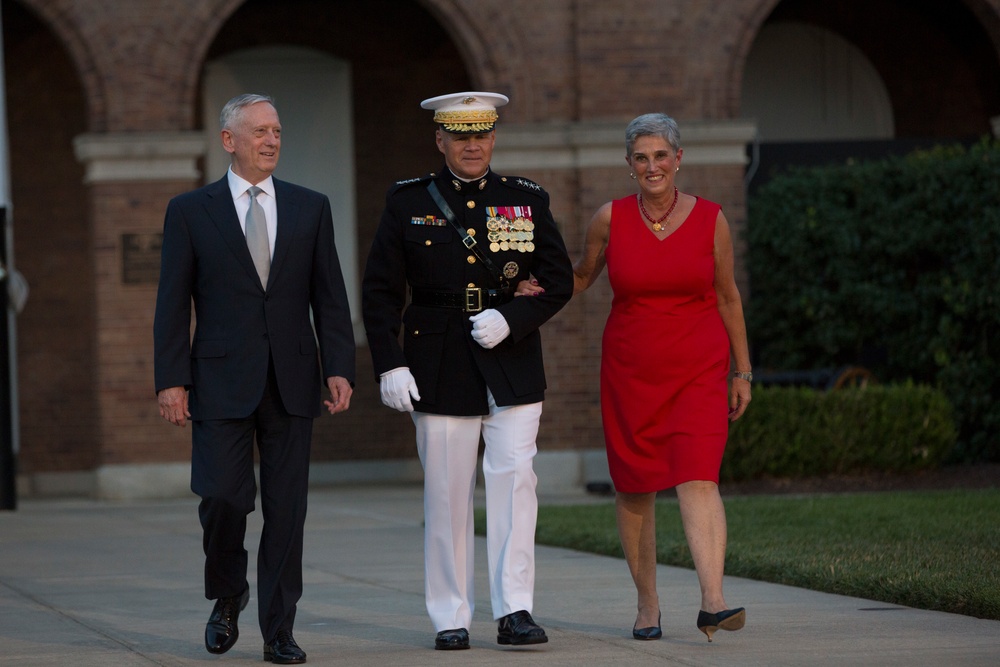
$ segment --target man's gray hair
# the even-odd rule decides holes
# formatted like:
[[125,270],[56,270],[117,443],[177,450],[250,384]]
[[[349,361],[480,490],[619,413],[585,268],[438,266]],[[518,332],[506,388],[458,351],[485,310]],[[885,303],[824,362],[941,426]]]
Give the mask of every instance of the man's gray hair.
[[662,113],[649,113],[637,117],[629,123],[625,131],[626,149],[626,156],[630,158],[635,141],[642,136],[653,136],[661,138],[667,142],[676,153],[680,148],[680,133],[676,121],[672,118]]
[[273,98],[267,95],[252,93],[248,93],[239,95],[229,100],[224,106],[220,114],[220,125],[221,129],[230,129],[235,121],[241,116],[244,109],[251,105],[262,102],[266,102],[276,108]]

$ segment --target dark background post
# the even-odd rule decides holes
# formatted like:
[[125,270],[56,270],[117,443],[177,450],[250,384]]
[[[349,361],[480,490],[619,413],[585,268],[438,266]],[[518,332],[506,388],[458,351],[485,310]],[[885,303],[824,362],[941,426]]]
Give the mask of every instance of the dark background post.
[[2,22],[0,22],[0,509],[16,509],[16,459],[12,404],[14,385],[11,376],[11,352],[9,304],[9,276],[7,268],[8,248],[7,239],[10,205],[10,188],[6,106],[6,93]]
[[[8,311],[9,303],[7,286],[9,277],[4,266],[0,280],[0,509],[7,510],[16,509],[16,459],[14,449],[11,406],[10,347],[8,320]],[[0,258],[7,258],[6,235],[7,223],[7,209],[0,206]]]

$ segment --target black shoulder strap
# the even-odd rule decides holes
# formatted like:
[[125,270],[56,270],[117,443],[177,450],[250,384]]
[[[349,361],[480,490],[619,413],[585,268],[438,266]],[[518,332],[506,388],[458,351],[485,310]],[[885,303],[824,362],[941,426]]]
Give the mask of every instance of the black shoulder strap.
[[496,276],[501,287],[506,290],[509,284],[507,279],[487,255],[483,253],[477,242],[458,222],[454,213],[441,194],[433,180],[426,186],[435,202],[458,233],[465,247],[472,251],[492,275]]

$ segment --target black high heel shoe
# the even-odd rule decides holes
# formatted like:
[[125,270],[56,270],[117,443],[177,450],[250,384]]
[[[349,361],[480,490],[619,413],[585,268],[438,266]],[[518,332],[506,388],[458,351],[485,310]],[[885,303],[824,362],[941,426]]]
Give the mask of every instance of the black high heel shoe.
[[660,639],[662,636],[661,622],[662,614],[658,614],[658,621],[656,626],[653,626],[641,628],[633,628],[632,635],[635,640],[653,640]]
[[736,609],[726,610],[715,613],[710,613],[700,610],[697,619],[697,625],[698,629],[705,633],[710,643],[712,640],[712,635],[719,629],[730,631],[737,631],[744,627],[746,614],[745,608],[741,607]]

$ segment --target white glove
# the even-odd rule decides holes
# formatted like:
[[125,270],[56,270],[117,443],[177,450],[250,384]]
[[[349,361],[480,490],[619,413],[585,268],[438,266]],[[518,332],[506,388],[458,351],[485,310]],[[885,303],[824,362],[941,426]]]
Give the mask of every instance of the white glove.
[[491,349],[504,340],[510,333],[510,328],[504,317],[496,309],[487,309],[471,317],[470,320],[473,324],[471,335],[478,344],[486,349]]
[[399,367],[384,373],[380,375],[380,393],[383,404],[399,411],[413,412],[414,408],[411,401],[411,397],[416,400],[421,400],[414,378],[407,367]]

